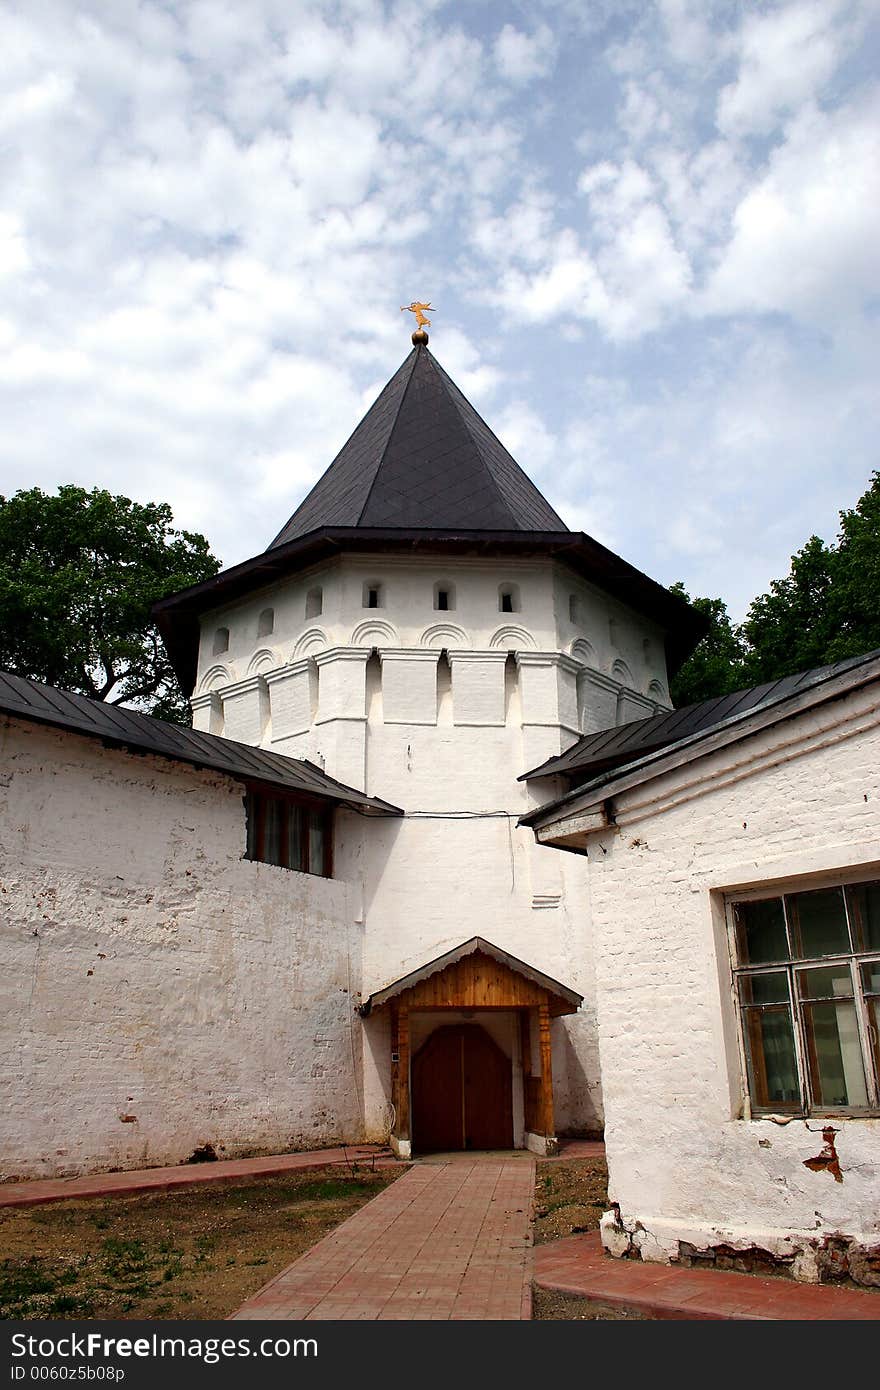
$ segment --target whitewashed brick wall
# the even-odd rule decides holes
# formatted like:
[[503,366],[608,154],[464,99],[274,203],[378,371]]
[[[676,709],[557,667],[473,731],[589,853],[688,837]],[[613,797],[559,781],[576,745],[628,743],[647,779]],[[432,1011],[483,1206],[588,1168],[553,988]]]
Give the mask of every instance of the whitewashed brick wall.
[[43,1176],[179,1162],[208,1142],[223,1156],[319,1145],[360,1136],[360,1022],[352,1010],[359,983],[361,946],[354,892],[344,883],[244,861],[245,822],[240,783],[169,761],[104,748],[96,741],[8,719],[0,725],[0,1042],[4,1061],[0,1086],[0,1176]]
[[[589,845],[610,1198],[619,1205],[622,1224],[606,1221],[606,1243],[618,1253],[634,1244],[646,1260],[675,1259],[682,1240],[704,1249],[724,1244],[762,1247],[791,1261],[796,1276],[815,1279],[823,1238],[837,1234],[870,1246],[880,1244],[880,1120],[847,1117],[797,1119],[782,1125],[767,1119],[742,1119],[744,1088],[737,1038],[723,906],[724,893],[760,885],[809,886],[858,865],[867,877],[880,876],[880,734],[876,693],[861,693],[805,714],[614,799],[618,828]],[[821,1152],[824,1123],[834,1125],[843,1181],[803,1163]]]

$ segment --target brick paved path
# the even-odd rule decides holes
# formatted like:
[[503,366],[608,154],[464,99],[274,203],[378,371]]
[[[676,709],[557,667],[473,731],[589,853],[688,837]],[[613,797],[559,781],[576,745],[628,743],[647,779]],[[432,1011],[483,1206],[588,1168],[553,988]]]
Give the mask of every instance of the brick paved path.
[[820,1285],[810,1285],[779,1277],[764,1277],[714,1269],[689,1269],[604,1256],[598,1231],[553,1241],[538,1248],[534,1263],[535,1281],[539,1286],[585,1297],[600,1303],[634,1310],[651,1319],[712,1320],[875,1320],[880,1318],[880,1292]]
[[424,1164],[412,1168],[257,1293],[233,1315],[238,1319],[420,1319],[528,1319],[531,1315],[531,1211],[535,1171],[534,1162],[522,1159]]

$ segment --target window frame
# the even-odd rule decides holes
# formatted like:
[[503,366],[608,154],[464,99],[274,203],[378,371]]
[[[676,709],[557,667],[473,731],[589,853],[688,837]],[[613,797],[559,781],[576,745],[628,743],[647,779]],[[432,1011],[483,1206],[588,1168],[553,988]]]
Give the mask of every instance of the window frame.
[[[249,862],[261,863],[291,871],[327,878],[333,878],[333,840],[335,804],[316,797],[286,791],[281,788],[258,783],[247,783],[244,797],[246,842],[243,858]],[[278,859],[267,857],[266,834],[267,809],[270,802],[277,803],[281,811],[278,832],[279,854]],[[311,868],[311,817],[317,813],[320,817],[323,840],[322,851],[322,868],[318,870]],[[300,829],[300,864],[283,862],[289,858],[290,836],[290,818],[292,812],[303,813]]]
[[[876,1118],[880,1115],[880,1039],[869,1013],[869,1001],[877,996],[862,986],[862,966],[880,963],[880,948],[860,945],[851,910],[850,891],[864,885],[880,884],[880,870],[874,866],[815,881],[768,885],[746,891],[725,893],[725,907],[733,1002],[739,1046],[745,1115],[760,1118],[780,1113],[793,1118],[819,1117]],[[803,991],[798,977],[801,972],[835,968],[848,971],[852,995],[827,996],[842,1003],[852,1001],[856,1021],[867,1103],[863,1106],[825,1104],[817,1100],[806,1014],[810,1004],[827,1002],[825,995],[812,998]],[[792,1035],[799,1099],[792,1103],[778,1102],[764,1105],[753,1095],[751,1049],[747,1016],[774,1008],[785,1008]],[[805,893],[840,890],[844,910],[849,949],[800,957],[792,950],[802,943],[796,940],[797,927],[787,901]],[[787,958],[751,964],[742,960],[735,908],[742,903],[781,901],[787,953]],[[750,1003],[743,1001],[743,980],[775,974],[786,975],[787,1000]]]
[[[439,580],[433,585],[433,610],[439,612],[450,612],[455,611],[456,605],[455,585],[448,581]],[[445,603],[440,603],[441,595],[446,599]]]
[[[363,582],[362,595],[362,608],[371,611],[376,611],[385,607],[385,587],[382,581],[374,580],[368,580]],[[370,603],[370,597],[373,592],[376,596],[376,603]]]

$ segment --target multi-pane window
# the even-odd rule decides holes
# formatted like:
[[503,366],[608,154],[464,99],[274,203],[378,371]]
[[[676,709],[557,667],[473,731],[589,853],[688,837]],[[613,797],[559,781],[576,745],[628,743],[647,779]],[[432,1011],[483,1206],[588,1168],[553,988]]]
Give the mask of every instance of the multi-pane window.
[[246,859],[328,877],[332,875],[332,809],[320,804],[250,788],[246,798],[247,832]]
[[732,945],[749,1091],[753,1111],[801,1114],[834,1111],[866,1113],[880,1108],[880,883],[874,880],[731,902]]

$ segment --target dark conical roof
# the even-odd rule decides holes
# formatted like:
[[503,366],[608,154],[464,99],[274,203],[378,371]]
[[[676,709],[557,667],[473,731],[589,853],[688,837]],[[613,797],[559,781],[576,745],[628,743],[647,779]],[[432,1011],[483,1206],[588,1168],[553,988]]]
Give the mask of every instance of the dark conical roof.
[[425,346],[416,345],[331,464],[270,545],[269,550],[324,527],[400,528],[404,530],[539,531],[564,532],[568,529]]

